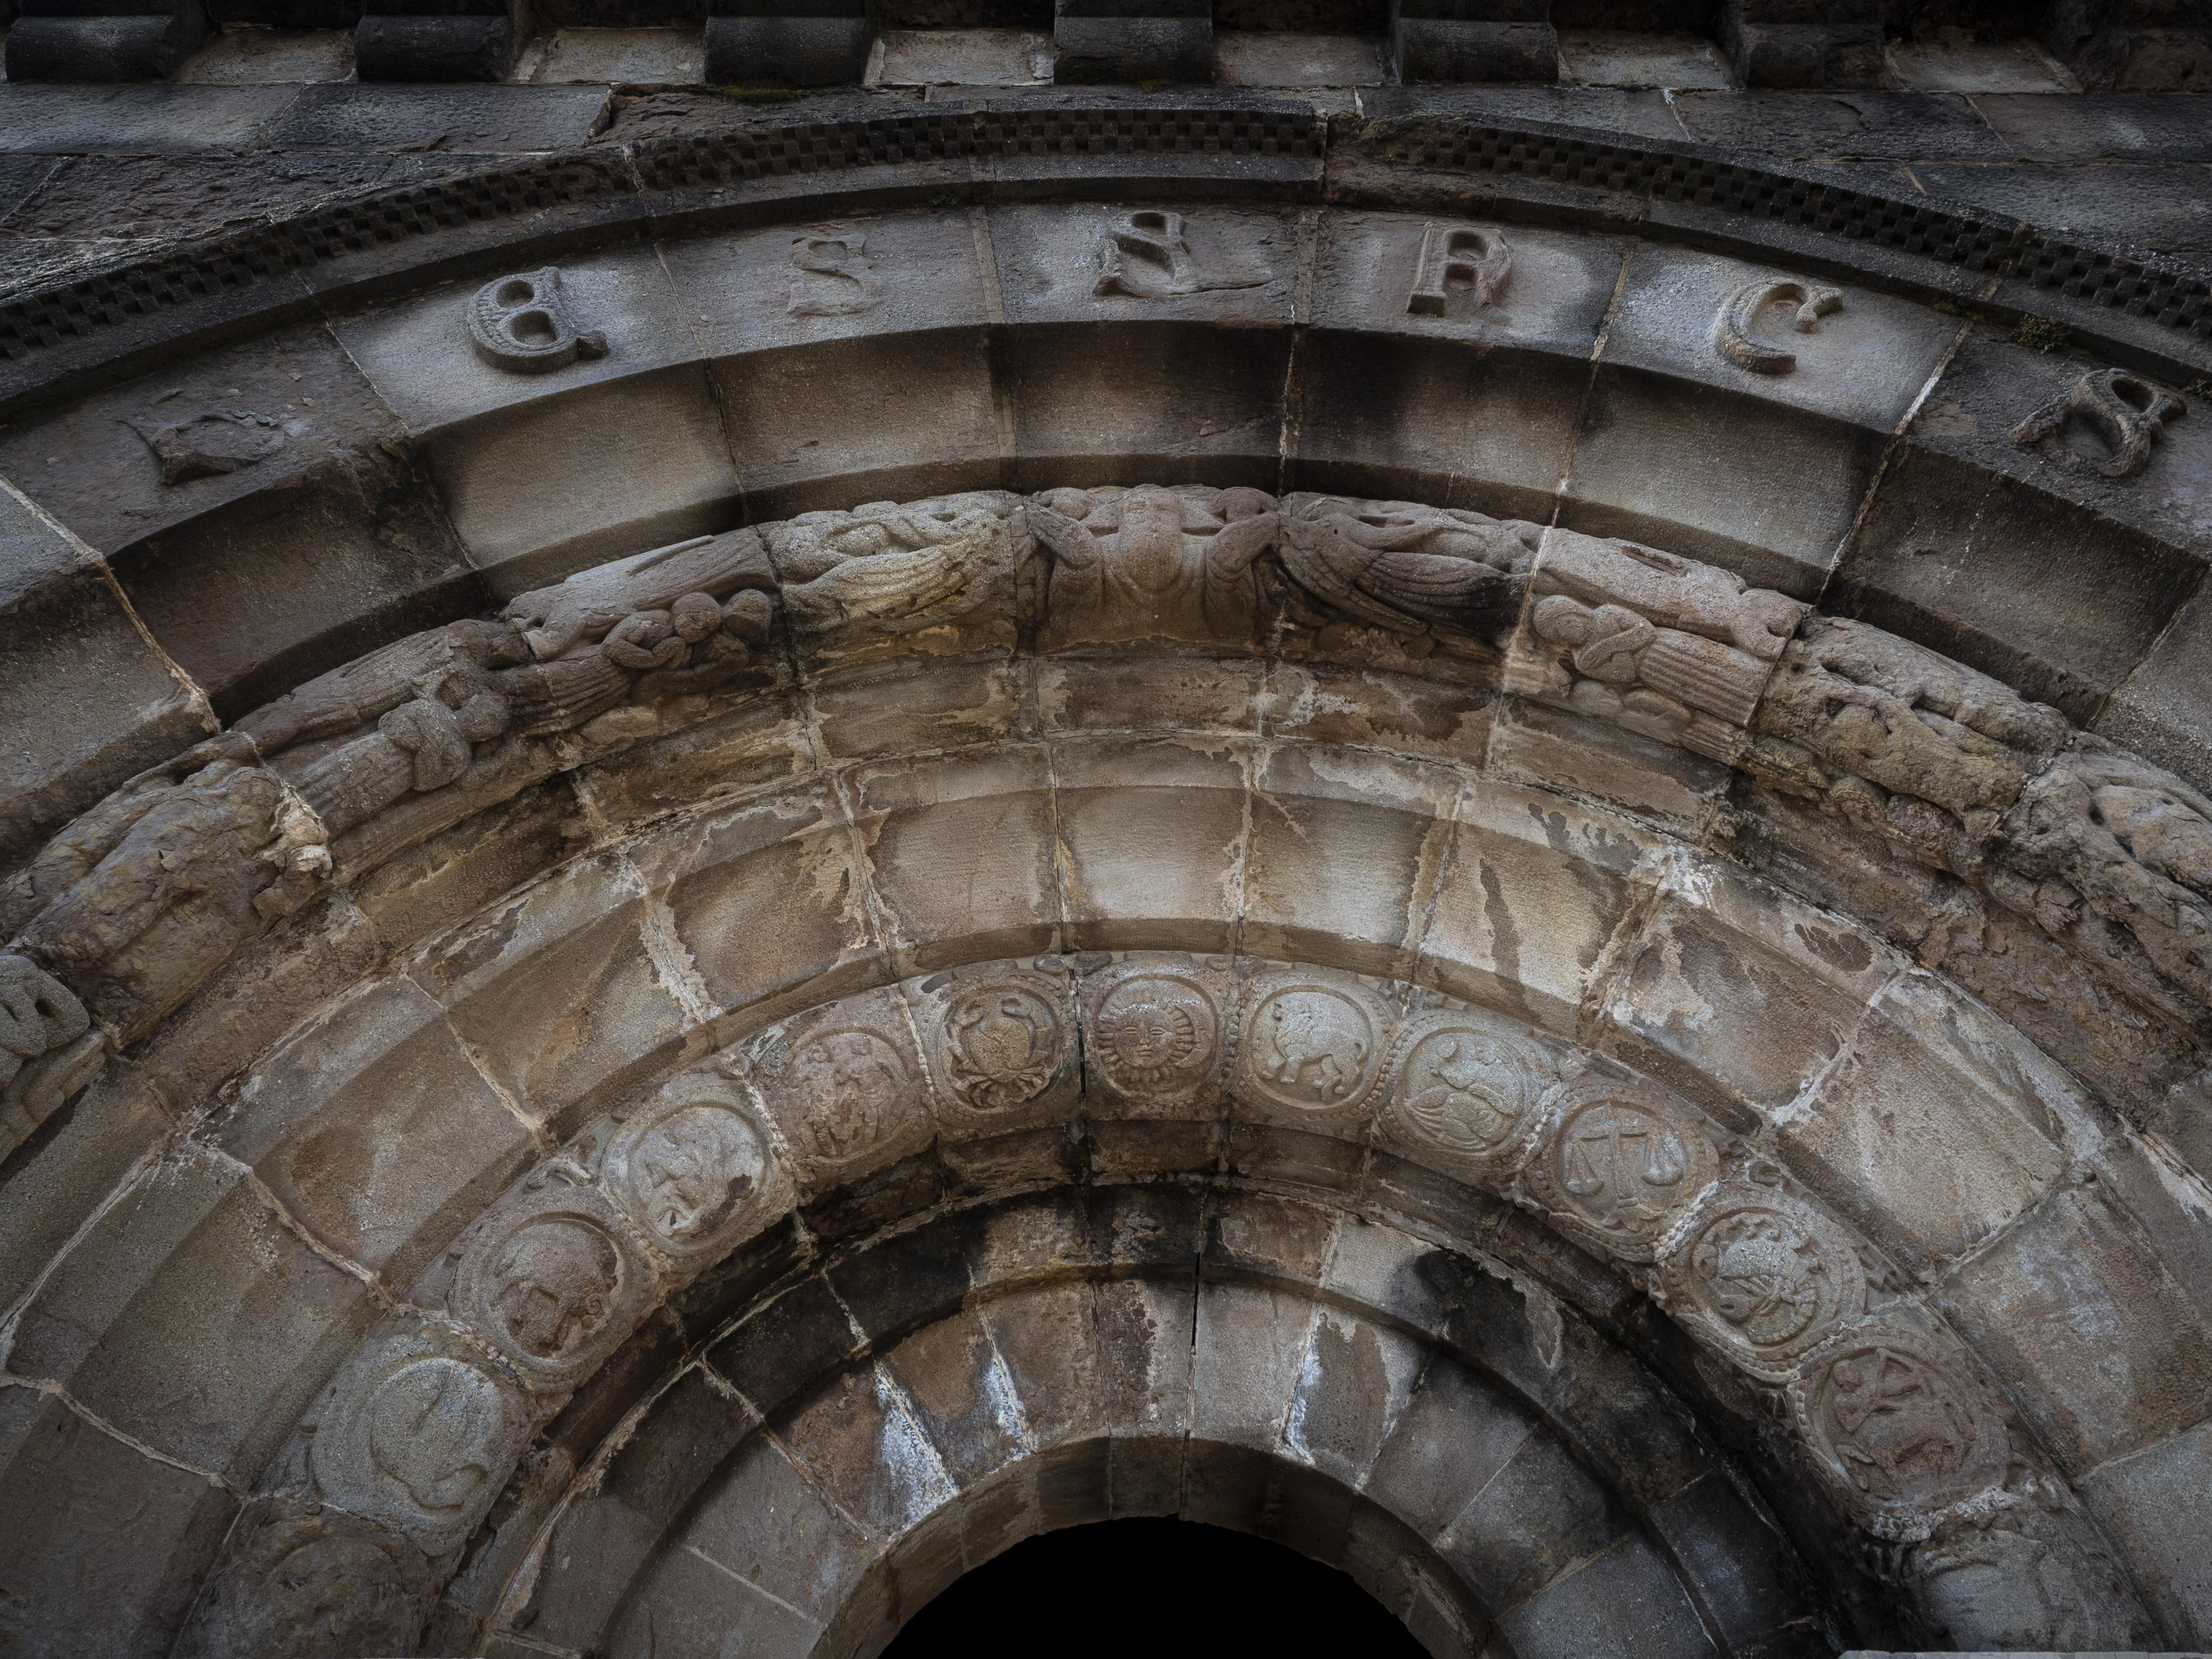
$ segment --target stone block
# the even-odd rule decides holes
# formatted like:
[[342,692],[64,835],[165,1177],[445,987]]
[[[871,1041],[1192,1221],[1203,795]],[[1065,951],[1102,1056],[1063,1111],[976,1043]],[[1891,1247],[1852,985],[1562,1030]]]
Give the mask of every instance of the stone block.
[[1284,1441],[1292,1452],[1350,1488],[1360,1487],[1408,1400],[1427,1357],[1426,1351],[1407,1337],[1375,1322],[1324,1306],[1317,1315],[1285,1423]]
[[1028,1425],[1012,1376],[981,1318],[968,1312],[927,1327],[903,1340],[884,1361],[937,1451],[947,1474],[963,1489],[1025,1455]]
[[1206,1283],[1200,1287],[1194,1340],[1193,1432],[1200,1438],[1272,1452],[1279,1445],[1304,1359],[1316,1311],[1310,1299],[1291,1291]]
[[1268,671],[1261,663],[1176,658],[1145,658],[1118,653],[1110,656],[1065,655],[1024,665],[1025,713],[1034,729],[1051,732],[1164,731],[1179,734],[1212,732],[1248,735],[1256,731],[1263,707],[1273,707]]
[[685,366],[606,381],[581,396],[543,398],[443,431],[425,450],[459,535],[494,593],[510,598],[609,559],[727,528],[738,517],[738,485],[703,369]]
[[575,148],[582,144],[604,121],[611,94],[605,86],[384,87],[338,83],[300,88],[265,137],[267,146],[278,150],[416,151],[433,149],[464,155],[531,153]]
[[[1027,334],[1032,326],[1164,323],[1243,324],[1289,323],[1299,258],[1295,212],[1217,206],[1186,213],[1085,204],[1009,208],[992,211],[987,222],[1006,323]],[[1108,379],[1089,383],[1104,401],[1093,416],[1123,413],[1143,398],[1133,362],[1090,364]],[[1095,480],[1054,474],[1053,485],[1146,478],[1170,484],[1180,479],[1126,464]],[[1224,361],[1218,352],[1182,364],[1183,394],[1207,391],[1203,377],[1209,364]],[[1025,441],[1018,452],[1026,457],[1035,453]]]
[[575,331],[602,335],[605,350],[544,372],[523,373],[486,358],[471,339],[467,318],[480,293],[495,290],[501,276],[481,284],[465,282],[355,316],[334,326],[345,350],[410,431],[420,436],[516,406],[574,393],[580,388],[691,361],[701,354],[681,300],[651,246],[630,245],[573,256],[557,265],[560,316]]
[[770,658],[764,669],[778,684],[726,694],[712,701],[722,706],[697,719],[684,719],[667,709],[655,723],[659,729],[623,743],[599,763],[578,769],[598,810],[610,822],[634,825],[702,802],[744,798],[810,772],[814,757],[799,697],[785,683],[788,675],[781,661]]
[[1268,724],[1271,732],[1319,744],[1369,747],[1443,761],[1476,763],[1486,751],[1490,730],[1491,700],[1480,691],[1376,669],[1342,668],[1325,664],[1282,665],[1270,677]]
[[1536,1597],[1499,1615],[1498,1629],[1523,1659],[1560,1659],[1600,1652],[1634,1653],[1646,1659],[1705,1659],[1717,1650],[1683,1585],[1645,1538],[1633,1533]]
[[1217,32],[1214,41],[1214,80],[1222,84],[1255,87],[1334,88],[1376,86],[1384,79],[1377,41],[1358,34],[1307,33],[1261,31]]
[[1784,1110],[1843,1048],[1874,995],[1906,964],[1887,946],[1822,915],[1726,876],[1700,870],[1693,881],[1668,893],[1641,938],[1629,948],[1604,1005],[1603,1019],[1621,1035],[1613,1052],[1712,1109],[1740,1132],[1748,1132],[1763,1116]]
[[2075,1474],[2185,1430],[2212,1414],[2212,1333],[2203,1307],[2204,1286],[2175,1277],[2187,1267],[2162,1260],[2161,1238],[2148,1231],[2107,1182],[2096,1181],[2056,1189],[1992,1247],[1953,1272],[1936,1293],[1948,1318],[2002,1378],[2043,1444],[2066,1471]]
[[2099,1137],[2089,1108],[2070,1080],[1994,1018],[1932,980],[1914,976],[1882,993],[1844,1057],[1781,1127],[1780,1159],[1808,1186],[1913,1272],[1930,1273],[1993,1236],[2053,1186],[2073,1157],[2092,1149]]
[[1712,44],[1689,34],[1652,34],[1611,30],[1564,32],[1559,40],[1560,80],[1580,88],[1660,88],[1679,90],[1728,90],[1732,85],[1727,66]]
[[1431,1359],[1391,1427],[1369,1473],[1364,1492],[1392,1516],[1424,1539],[1433,1539],[1455,1520],[1540,1430],[1533,1415],[1456,1364],[1440,1356]]
[[1105,1430],[1099,1343],[1093,1316],[1093,1287],[1088,1281],[1079,1280],[1038,1288],[993,1302],[981,1310],[983,1321],[999,1355],[999,1363],[1018,1402],[1030,1443],[1039,1448],[1070,1445],[1094,1438]]
[[756,1436],[744,1442],[708,1488],[684,1531],[684,1547],[810,1618],[826,1622],[834,1613],[842,1594],[856,1582],[872,1555],[870,1545],[820,1498],[771,1437]]
[[[178,674],[143,634],[112,579],[13,496],[0,492],[0,652],[12,666],[0,693],[0,723],[12,736],[0,759],[0,858],[25,860],[58,828],[123,780],[168,757],[205,735],[212,723],[189,681]],[[67,719],[47,717],[65,708]]]
[[635,878],[611,854],[572,864],[488,913],[418,957],[406,971],[446,1009],[447,1022],[476,1064],[518,1109],[559,1137],[670,1064],[693,1019],[687,1004],[694,994],[676,970],[655,962],[654,934],[665,918],[638,895]]
[[884,909],[901,969],[909,974],[963,963],[1032,953],[1052,945],[1058,924],[1050,769],[1043,750],[1010,746],[985,753],[857,767],[848,776],[856,816],[867,825],[872,888]]
[[1975,106],[1989,125],[2018,158],[2029,161],[2075,162],[2107,159],[2195,162],[2212,161],[2212,117],[2190,96],[2153,93],[2099,93],[2054,100],[2033,93],[1977,96]]
[[879,1364],[861,1366],[836,1376],[814,1399],[779,1427],[786,1444],[828,1500],[861,1525],[895,1538],[957,1497],[957,1486],[933,1442],[888,1372]]
[[22,1312],[7,1364],[16,1375],[58,1381],[99,1417],[167,1455],[243,1484],[252,1480],[373,1319],[366,1286],[307,1249],[231,1161],[204,1152],[181,1154],[155,1167],[82,1236]]
[[994,655],[956,661],[931,656],[902,656],[819,676],[810,685],[815,728],[826,751],[836,757],[899,755],[967,747],[1013,738],[1024,719],[1021,666]]
[[249,1165],[312,1234],[346,1258],[404,1285],[539,1155],[532,1133],[482,1076],[435,1001],[411,981],[390,981],[365,987],[288,1040],[256,1069],[219,1136],[224,1150]]
[[1243,744],[1200,738],[1161,741],[1104,738],[1056,742],[1052,749],[1067,944],[1079,949],[1225,951],[1231,947],[1243,906],[1242,876],[1249,764]]
[[2212,1482],[2212,1424],[2201,1424],[2186,1432],[2081,1476],[2074,1483],[2085,1504],[2129,1561],[2167,1639],[2212,1647],[2212,1516],[2203,1499]]
[[1468,21],[1456,15],[1419,15],[1422,13],[1456,14],[1464,9],[1428,0],[1400,0],[1392,6],[1392,23],[1386,49],[1401,83],[1465,82],[1550,82],[1558,79],[1558,34],[1539,12],[1538,21]]
[[514,64],[514,37],[512,23],[505,15],[363,15],[354,31],[354,58],[357,79],[362,82],[404,82],[416,86],[444,82],[498,82],[505,80]]
[[2201,481],[2212,459],[2212,434],[2172,421],[2149,446],[2137,475],[2108,479],[2098,471],[2110,444],[2079,421],[2038,447],[2021,447],[2008,434],[2033,411],[2081,380],[2081,364],[1978,334],[1968,338],[1919,412],[1838,569],[1829,607],[1891,628],[2059,708],[2079,724],[2094,720],[2105,698],[2148,653],[2200,580],[2201,562],[2181,550],[2212,532],[2212,492]]
[[[1055,8],[1054,78],[1060,84],[1126,83],[1152,82],[1203,82],[1213,77],[1212,26],[1209,15],[1156,15],[1188,11],[1189,8],[1167,3],[1147,8],[1150,15],[1085,15],[1066,3]],[[1097,10],[1121,9],[1100,6]]]
[[1813,1610],[1796,1585],[1793,1548],[1767,1520],[1751,1508],[1724,1474],[1715,1471],[1655,1507],[1647,1523],[1693,1585],[1718,1635],[1732,1654],[1811,1616]]
[[1637,733],[1609,720],[1587,720],[1570,711],[1516,697],[1501,699],[1494,709],[1489,760],[1492,774],[1544,790],[1562,790],[1610,805],[1692,836],[1701,834],[1738,775],[1718,762]]
[[1049,83],[1052,77],[1052,45],[1050,34],[1022,27],[886,29],[883,33],[884,58],[877,83],[884,86],[1032,86]]
[[1941,160],[2002,161],[2010,159],[2006,143],[1978,113],[1980,103],[1948,93],[1854,91],[1832,94],[1753,88],[1744,91],[1695,91],[1677,94],[1671,101],[1684,130],[1697,143],[1797,159]]
[[736,0],[716,9],[740,14],[709,17],[706,33],[706,76],[709,84],[765,84],[811,87],[860,84],[866,69],[875,33],[872,12],[856,0],[826,5],[819,0],[798,0],[793,13],[781,9],[792,0]]
[[122,86],[53,85],[9,82],[0,94],[0,153],[166,155],[234,152],[252,147],[257,136],[294,102],[299,91],[289,86],[185,88],[163,85]]
[[[398,950],[458,921],[526,883],[568,856],[591,832],[567,777],[557,777],[532,787],[400,854],[363,877],[353,890],[356,903],[386,945]],[[594,798],[604,805],[607,796],[601,791]]]
[[[1179,1441],[1188,1431],[1192,1418],[1193,1350],[1189,1334],[1195,1319],[1194,1280],[1139,1279],[1101,1280],[1095,1285],[1093,1308],[1103,1409],[1116,1439]],[[1122,1508],[1117,1501],[1117,1514],[1155,1512]]]
[[808,788],[726,810],[658,832],[630,854],[651,886],[664,890],[680,938],[709,997],[719,1008],[743,1010],[764,1021],[790,1007],[806,1007],[876,978],[868,939],[865,878],[850,834],[823,789]]
[[769,1659],[802,1659],[813,1650],[823,1626],[690,1548],[675,1548],[662,1553],[644,1574],[609,1630],[604,1650],[610,1659],[714,1659],[733,1651]]
[[148,1658],[167,1653],[239,1507],[235,1497],[204,1476],[155,1460],[96,1428],[51,1396],[21,1386],[0,1389],[0,1445],[10,1453],[0,1474],[0,1547],[9,1562],[9,1607],[0,1635],[24,1653],[94,1653]]
[[1440,876],[1415,977],[1422,983],[1566,1036],[1575,1033],[1589,979],[1625,917],[1653,878],[1643,865],[1654,843],[1627,820],[1548,793],[1491,783],[1470,790]]
[[1632,1524],[1609,1492],[1582,1468],[1564,1445],[1549,1433],[1535,1433],[1527,1437],[1449,1524],[1436,1542],[1438,1553],[1497,1610],[1522,1602],[1628,1531]]
[[0,1162],[0,1307],[14,1307],[100,1203],[123,1183],[161,1143],[171,1127],[155,1096],[136,1069],[112,1063],[110,1071],[76,1099],[65,1103]]
[[975,1248],[976,1218],[970,1212],[957,1212],[935,1218],[900,1235],[896,1242],[860,1250],[831,1265],[827,1274],[831,1287],[857,1327],[879,1352],[902,1341],[907,1334],[954,1316],[972,1291],[970,1258]]
[[1313,963],[1371,974],[1405,975],[1421,946],[1423,925],[1449,845],[1462,784],[1456,772],[1354,749],[1284,746],[1267,754],[1255,775],[1243,873],[1245,916],[1241,945],[1255,955]]
[[2212,651],[2212,588],[2200,586],[2142,662],[2117,689],[2094,721],[2094,730],[2133,748],[2203,789],[2212,789],[2212,691],[2200,666]]
[[787,1405],[850,1356],[861,1339],[825,1279],[817,1275],[778,1295],[708,1350],[705,1362],[759,1410],[770,1413]]

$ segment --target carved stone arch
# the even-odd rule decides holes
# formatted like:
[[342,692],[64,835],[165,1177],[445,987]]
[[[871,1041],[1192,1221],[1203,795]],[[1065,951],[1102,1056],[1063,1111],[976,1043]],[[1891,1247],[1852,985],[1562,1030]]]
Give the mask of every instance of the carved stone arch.
[[[8,506],[67,580],[112,583],[185,675],[173,697],[100,702],[19,806],[5,921],[1,1465],[30,1620],[96,1650],[483,1653],[629,1641],[741,1457],[841,1402],[902,1398],[922,1462],[955,1455],[902,1376],[994,1316],[1180,1274],[1197,1316],[1256,1322],[1341,1319],[1481,1376],[1536,1419],[1623,1530],[1516,1590],[1449,1562],[1450,1522],[1415,1532],[1403,1610],[1446,1649],[1559,1595],[1616,1548],[1683,1607],[1681,1650],[1821,1651],[1839,1640],[2120,1649],[2208,1639],[2194,1550],[2212,1353],[2205,1299],[2212,844],[2203,738],[2154,693],[2196,568],[2184,497],[2139,489],[2203,464],[2202,430],[2166,407],[2196,349],[2160,314],[2053,302],[2124,375],[2094,382],[1945,309],[1932,270],[1703,223],[1620,241],[1614,221],[1506,191],[1471,240],[1432,239],[1419,198],[1462,166],[1391,137],[1363,158],[1396,182],[1337,192],[1273,131],[1136,180],[1062,151],[1027,185],[969,175],[948,209],[931,161],[876,156],[778,204],[679,202],[648,246],[593,223],[417,245],[311,327],[278,308],[191,360],[173,419],[128,351],[0,444],[100,459],[107,497],[62,482]],[[1283,1527],[1382,1502],[1374,1474],[1190,1419],[1182,1504],[1244,1502]],[[1033,1476],[1021,1462],[881,1546],[819,1622],[841,1652],[880,1638]],[[1038,1217],[1181,1205],[1198,1232],[1172,1274],[1117,1257],[1145,1229],[1010,1268],[931,1244],[1030,1205]],[[828,1347],[780,1393],[733,1375],[749,1336],[805,1315]],[[1686,1449],[1670,1486],[1609,1437],[1624,1399]],[[1418,1267],[1385,1289],[1329,1275],[1368,1235]],[[67,653],[33,657],[21,684],[74,685]],[[1246,1347],[1196,1346],[1237,1395]]]

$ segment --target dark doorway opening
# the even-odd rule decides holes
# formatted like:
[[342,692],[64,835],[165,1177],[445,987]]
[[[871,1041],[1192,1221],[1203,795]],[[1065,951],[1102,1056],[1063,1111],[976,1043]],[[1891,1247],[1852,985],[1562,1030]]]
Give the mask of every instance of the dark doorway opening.
[[1170,1519],[1131,1519],[1066,1528],[1030,1539],[959,1579],[915,1616],[885,1651],[884,1659],[988,1659],[1048,1653],[1055,1659],[1220,1659],[1250,1651],[1340,1652],[1366,1659],[1419,1659],[1425,1652],[1402,1625],[1346,1575],[1265,1540],[1217,1527]]

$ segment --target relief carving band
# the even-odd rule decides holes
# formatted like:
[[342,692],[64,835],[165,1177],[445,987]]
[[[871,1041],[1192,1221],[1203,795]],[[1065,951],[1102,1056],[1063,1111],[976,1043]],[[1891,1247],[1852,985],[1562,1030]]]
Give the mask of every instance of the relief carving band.
[[1457,639],[1498,642],[1518,616],[1528,571],[1535,562],[1543,528],[1524,521],[1495,520],[1465,509],[1439,509],[1401,501],[1366,501],[1347,497],[1295,495],[1286,498],[1278,554],[1285,570],[1304,592],[1335,611],[1406,641],[1431,638],[1449,647]]
[[1669,1218],[1703,1191],[1717,1172],[1717,1162],[1705,1121],[1694,1111],[1639,1081],[1591,1079],[1573,1085],[1552,1109],[1537,1152],[1523,1173],[1533,1196],[1566,1225],[1623,1260],[1649,1261]]
[[1965,1355],[1902,1328],[1879,1327],[1837,1338],[1809,1364],[1790,1390],[1795,1413],[1808,1448],[1847,1496],[1863,1522],[1881,1536],[1901,1539],[1925,1538],[1935,1518],[2000,1487],[2011,1464],[2005,1420]]
[[772,1214],[781,1188],[765,1134],[754,1118],[739,1084],[710,1073],[676,1079],[645,1108],[630,1115],[609,1144],[600,1170],[608,1187],[626,1212],[645,1227],[656,1244],[678,1259],[727,1248]]
[[1414,283],[1406,308],[1410,314],[1447,316],[1456,296],[1465,293],[1476,310],[1501,301],[1512,270],[1512,252],[1504,236],[1495,230],[1440,227],[1433,223],[1425,226]]
[[939,1041],[949,1092],[963,1103],[977,1111],[997,1112],[1024,1104],[1042,1094],[1060,1072],[1063,1048],[1062,1024],[1054,997],[1044,983],[1006,981],[975,985],[952,996],[942,1013]]
[[1791,325],[1800,333],[1814,332],[1820,318],[1838,310],[1844,296],[1837,289],[1794,280],[1759,280],[1738,288],[1723,305],[1716,318],[1713,339],[1716,349],[1724,359],[1750,372],[1772,376],[1791,372],[1796,364],[1796,354],[1755,338],[1753,330],[1761,312],[1774,303],[1795,305]]
[[559,1388],[587,1373],[644,1314],[651,1297],[650,1271],[621,1240],[619,1228],[602,1198],[588,1188],[567,1187],[560,1175],[534,1176],[542,1188],[510,1199],[454,1248],[459,1261],[451,1304],[455,1311],[488,1337],[533,1387]]
[[1808,607],[1778,592],[1749,588],[1734,574],[1634,544],[1556,530],[1548,532],[1533,580],[1534,605],[1506,678],[1509,689],[1729,763],[1735,763],[1751,744],[1747,727],[1779,656]]
[[798,274],[792,279],[787,312],[798,316],[832,316],[865,313],[881,303],[884,285],[872,258],[866,254],[866,235],[860,232],[804,234],[793,239],[789,261]]
[[1463,1016],[1432,1015],[1412,1038],[1383,1110],[1384,1130],[1402,1146],[1480,1177],[1517,1163],[1540,1121],[1540,1103],[1558,1073],[1540,1045],[1526,1037]]
[[518,1391],[479,1364],[440,1351],[440,1339],[427,1333],[389,1338],[361,1352],[342,1370],[322,1407],[310,1442],[311,1466],[318,1487],[338,1506],[393,1528],[428,1554],[437,1556],[463,1542],[490,1507],[526,1439],[527,1422]]
[[536,374],[563,368],[580,359],[604,357],[609,349],[604,332],[579,329],[571,318],[558,267],[549,267],[498,278],[481,288],[468,305],[465,319],[467,331],[477,355],[490,366],[514,372]]
[[1188,295],[1213,289],[1238,289],[1264,285],[1269,278],[1264,270],[1225,259],[1215,265],[1201,260],[1192,250],[1183,215],[1166,210],[1139,210],[1118,216],[1101,231],[1097,252],[1098,271],[1093,288],[1096,295],[1154,298]]
[[1299,1114],[1328,1114],[1357,1108],[1365,1100],[1387,1057],[1382,1010],[1348,985],[1269,979],[1258,985],[1245,1028],[1243,1059],[1247,1085],[1265,1099]]
[[783,603],[803,633],[835,639],[880,637],[914,633],[964,618],[1000,595],[1010,580],[1015,561],[1012,536],[1005,516],[1012,499],[986,492],[899,507],[875,503],[851,513],[811,512],[767,530],[766,543],[781,580]]
[[1786,1380],[1798,1358],[1863,1310],[1867,1288],[1855,1241],[1837,1224],[1773,1186],[1738,1181],[1717,1187],[1660,1242],[1656,1262],[1670,1306],[1710,1336],[1743,1368],[1769,1381]]
[[[2165,422],[2187,414],[2185,399],[2124,370],[2108,368],[2085,374],[2066,391],[2036,409],[2010,431],[2011,442],[2021,447],[2039,447],[2045,455],[2070,468],[2087,465],[2108,478],[2127,477],[2142,471],[2152,458],[2154,440],[2163,434]],[[2100,457],[2085,454],[2064,443],[2067,425],[2076,418],[2091,428],[2101,441],[2106,453]]]
[[1103,642],[1161,637],[1194,641],[1247,640],[1253,633],[1259,599],[1253,564],[1274,544],[1278,522],[1273,499],[1255,489],[1200,490],[1143,486],[1128,489],[1053,490],[1036,499],[1027,510],[1030,529],[1054,561],[1048,593],[1048,643]]
[[1123,1093],[1158,1100],[1185,1100],[1206,1085],[1220,1055],[1220,1018],[1212,999],[1194,978],[1166,972],[1140,972],[1121,980],[1096,1002],[1088,1024],[1091,1053],[1106,1080]]
[[106,1054],[106,1035],[92,1030],[88,1012],[76,995],[53,976],[21,956],[0,952],[0,1159],[101,1070]]

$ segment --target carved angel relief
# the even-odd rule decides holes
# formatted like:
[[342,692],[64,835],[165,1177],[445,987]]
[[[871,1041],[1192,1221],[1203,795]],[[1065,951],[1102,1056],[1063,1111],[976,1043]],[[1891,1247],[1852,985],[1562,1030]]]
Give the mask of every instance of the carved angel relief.
[[1751,742],[1747,729],[1778,657],[1808,607],[1778,592],[1750,588],[1733,573],[1630,544],[1553,530],[1536,568],[1527,629],[1507,672],[1509,689],[1728,763],[1737,761]]
[[1197,642],[1249,641],[1259,607],[1254,563],[1274,544],[1278,522],[1273,499],[1255,489],[1181,489],[1142,485],[1134,489],[1057,489],[1035,499],[1027,511],[1030,531],[1053,559],[1048,595],[1047,642],[1053,646],[1161,638]]
[[[2165,422],[2187,414],[2186,401],[2136,375],[2114,368],[2086,374],[2066,391],[2036,409],[2010,431],[2010,441],[2018,447],[2039,448],[2044,455],[2073,469],[2087,465],[2108,478],[2127,477],[2143,471],[2152,458],[2154,440],[2163,434]],[[2088,455],[2064,442],[2068,425],[2078,419],[2099,437],[2106,453],[2101,456]]]

